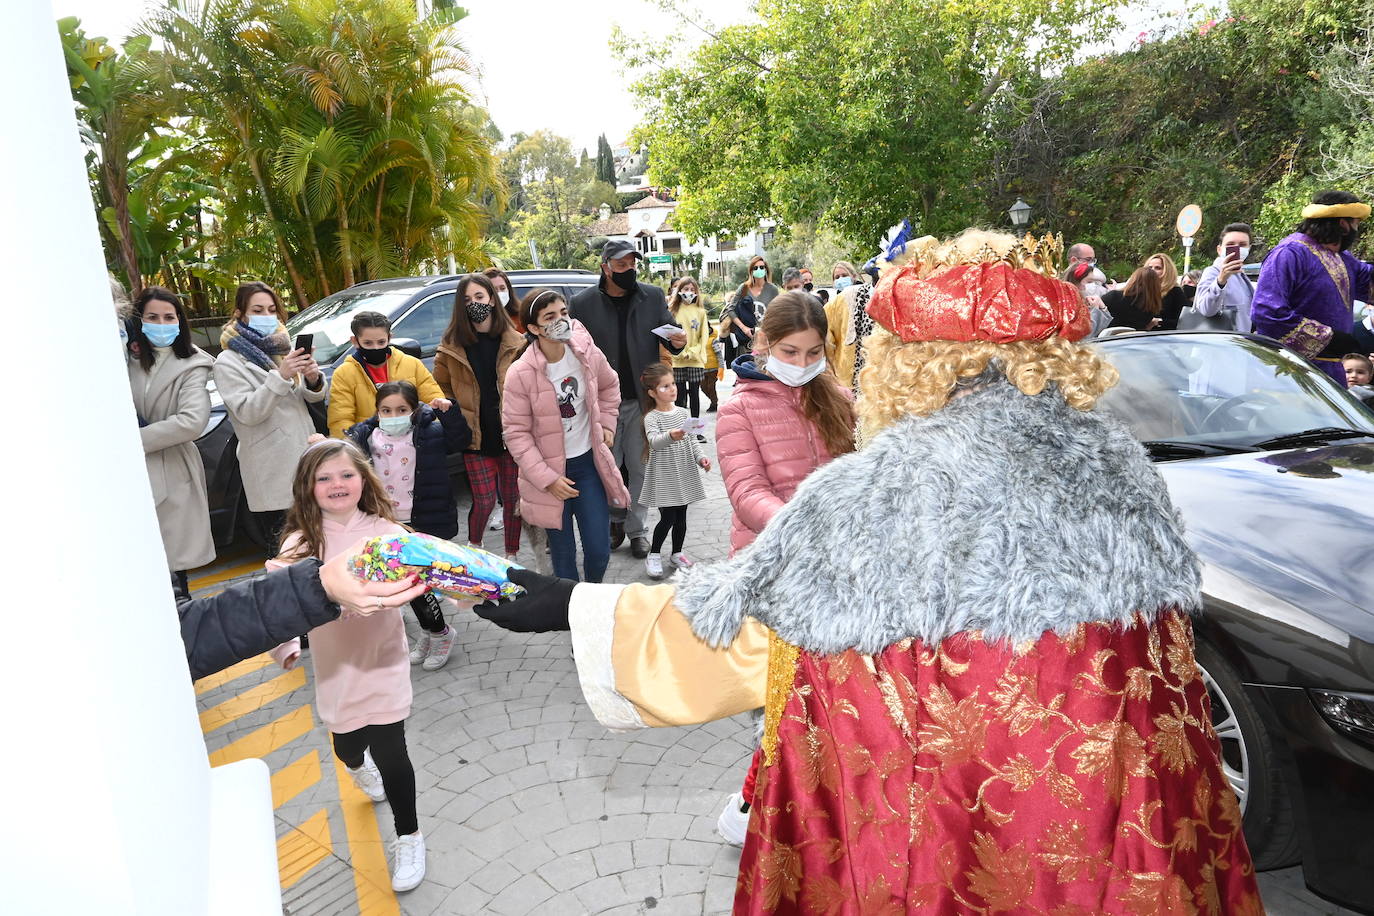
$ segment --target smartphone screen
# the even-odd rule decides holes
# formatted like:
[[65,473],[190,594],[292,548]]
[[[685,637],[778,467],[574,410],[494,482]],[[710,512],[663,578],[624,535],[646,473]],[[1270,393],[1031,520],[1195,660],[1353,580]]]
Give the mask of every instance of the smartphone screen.
[[313,333],[303,333],[296,336],[294,349],[302,349],[309,353],[313,346]]

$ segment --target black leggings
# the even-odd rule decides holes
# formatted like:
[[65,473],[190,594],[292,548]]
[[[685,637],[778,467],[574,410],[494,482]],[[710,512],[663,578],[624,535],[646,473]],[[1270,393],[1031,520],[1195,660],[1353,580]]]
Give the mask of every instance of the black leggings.
[[700,399],[701,383],[683,380],[678,386],[678,393],[675,405],[682,407],[689,407],[691,417],[696,418],[700,416]]
[[415,772],[406,751],[403,720],[385,725],[370,725],[348,733],[332,733],[335,755],[348,767],[355,769],[363,765],[365,751],[370,750],[372,758],[378,769],[392,810],[397,836],[410,835],[418,830]]
[[409,603],[421,627],[427,632],[433,635],[442,635],[447,628],[439,599],[430,592],[426,592]]
[[672,533],[672,553],[676,554],[682,551],[685,540],[687,525],[687,505],[680,506],[659,507],[660,519],[654,530],[652,539],[651,552],[658,553],[661,549],[670,529]]

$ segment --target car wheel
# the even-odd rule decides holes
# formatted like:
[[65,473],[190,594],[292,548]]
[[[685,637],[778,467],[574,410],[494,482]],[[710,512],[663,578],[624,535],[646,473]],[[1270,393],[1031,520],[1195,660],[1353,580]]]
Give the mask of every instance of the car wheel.
[[1197,642],[1196,657],[1209,698],[1213,727],[1220,745],[1223,771],[1235,792],[1242,811],[1245,837],[1256,868],[1262,870],[1292,865],[1300,861],[1300,849],[1288,789],[1284,782],[1284,770],[1278,757],[1274,739],[1259,713],[1246,695],[1241,680],[1232,667],[1209,644]]

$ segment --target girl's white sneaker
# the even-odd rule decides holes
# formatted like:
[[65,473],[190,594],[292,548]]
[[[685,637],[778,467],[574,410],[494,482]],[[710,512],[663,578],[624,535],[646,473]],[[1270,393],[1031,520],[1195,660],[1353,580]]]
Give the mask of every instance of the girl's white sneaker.
[[695,563],[685,553],[679,552],[671,556],[670,560],[673,566],[678,569],[686,569],[692,567]]
[[427,631],[421,631],[421,634],[412,645],[409,655],[409,661],[411,665],[418,665],[425,661],[430,651],[432,637]]
[[380,773],[372,759],[369,752],[365,752],[363,765],[357,769],[347,768],[356,787],[374,803],[383,801],[387,798]]
[[657,579],[662,579],[664,572],[663,559],[661,553],[651,553],[645,558],[645,566],[647,574],[652,578]]
[[397,837],[391,846],[393,856],[392,875],[392,884],[394,892],[403,892],[413,890],[424,880],[426,869],[426,849],[422,834],[418,831],[413,834]]

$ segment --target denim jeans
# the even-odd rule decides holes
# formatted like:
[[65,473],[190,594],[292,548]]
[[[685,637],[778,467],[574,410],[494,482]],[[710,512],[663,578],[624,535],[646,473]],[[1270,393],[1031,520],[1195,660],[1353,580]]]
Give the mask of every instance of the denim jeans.
[[[610,559],[609,510],[607,496],[595,464],[593,450],[567,460],[564,476],[572,480],[578,496],[564,502],[563,523],[561,530],[547,529],[551,560],[554,574],[561,578],[597,583],[602,581]],[[575,518],[582,543],[585,577],[579,580],[573,522]]]

